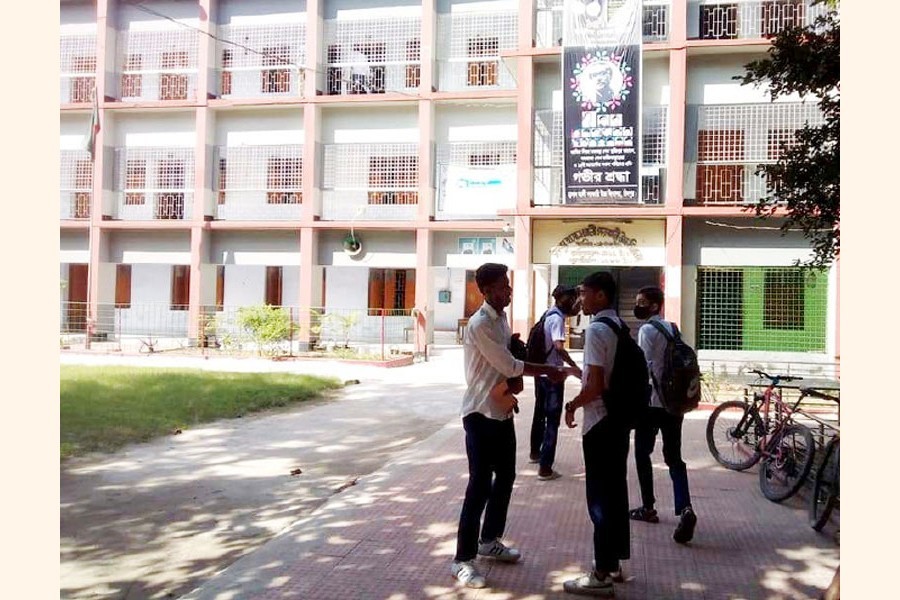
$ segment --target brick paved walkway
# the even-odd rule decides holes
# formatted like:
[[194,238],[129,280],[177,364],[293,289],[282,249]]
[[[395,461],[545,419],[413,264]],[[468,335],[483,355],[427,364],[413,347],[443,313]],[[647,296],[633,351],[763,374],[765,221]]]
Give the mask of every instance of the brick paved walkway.
[[[537,600],[572,597],[562,592],[562,582],[589,567],[591,530],[584,502],[584,481],[579,429],[569,430],[562,426],[556,468],[566,476],[553,482],[537,481],[535,466],[527,463],[527,436],[532,406],[526,389],[518,422],[518,475],[512,499],[505,541],[521,549],[525,558],[517,565],[484,566],[490,588],[468,591],[457,586],[448,571],[455,546],[456,525],[466,481],[466,467],[461,423],[456,419],[434,435],[337,496],[313,514],[185,597],[192,600],[262,598],[414,600],[428,598],[492,600]],[[807,526],[805,498],[794,498],[780,505],[765,500],[758,489],[756,468],[742,474],[721,469],[707,453],[704,435],[707,413],[696,412],[686,420],[684,451],[690,472],[693,501],[699,520],[693,543],[679,547],[670,538],[675,525],[671,489],[658,441],[654,461],[660,524],[632,523],[632,559],[624,564],[631,581],[616,587],[618,599],[726,599],[815,598],[828,583],[840,557],[832,524],[820,535]],[[630,506],[640,503],[632,455],[629,459]],[[567,397],[574,396],[574,385],[569,384]]]

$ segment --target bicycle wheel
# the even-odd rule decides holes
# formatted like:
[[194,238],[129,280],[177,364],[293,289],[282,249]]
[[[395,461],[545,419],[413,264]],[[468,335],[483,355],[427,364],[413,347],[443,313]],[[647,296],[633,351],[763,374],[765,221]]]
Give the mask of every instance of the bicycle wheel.
[[817,470],[810,502],[809,515],[810,526],[817,531],[821,531],[827,523],[832,512],[839,499],[839,475],[840,449],[839,438],[833,438],[825,447],[825,454],[822,462]]
[[761,456],[758,443],[765,432],[764,424],[758,413],[743,401],[728,401],[719,405],[709,417],[706,430],[706,436],[709,449],[713,457],[726,468],[740,471],[748,469],[758,462]]
[[767,451],[760,462],[759,477],[760,489],[765,497],[774,502],[780,502],[795,494],[803,484],[811,469],[815,451],[813,435],[807,427],[799,424],[789,424],[767,444]]

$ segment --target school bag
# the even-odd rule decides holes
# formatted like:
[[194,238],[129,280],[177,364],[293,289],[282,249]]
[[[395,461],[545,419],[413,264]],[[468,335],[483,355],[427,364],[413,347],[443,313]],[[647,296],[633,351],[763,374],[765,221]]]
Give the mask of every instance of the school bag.
[[617,322],[608,317],[601,317],[598,321],[610,327],[617,336],[617,343],[609,386],[603,393],[603,399],[609,417],[622,423],[629,428],[634,428],[640,414],[649,406],[651,389],[649,385],[648,369],[644,353],[629,333],[629,329],[624,323],[620,326]]
[[540,319],[534,325],[529,332],[526,344],[526,354],[525,361],[530,363],[539,364],[544,364],[549,356],[550,352],[546,348],[546,334],[544,325],[547,317],[553,308],[544,312]]
[[647,322],[666,337],[667,343],[664,355],[662,372],[658,381],[653,376],[653,384],[657,390],[663,406],[671,415],[682,415],[695,409],[701,401],[700,370],[695,350],[683,341],[676,325],[672,323],[673,331],[672,335],[660,321],[651,320]]

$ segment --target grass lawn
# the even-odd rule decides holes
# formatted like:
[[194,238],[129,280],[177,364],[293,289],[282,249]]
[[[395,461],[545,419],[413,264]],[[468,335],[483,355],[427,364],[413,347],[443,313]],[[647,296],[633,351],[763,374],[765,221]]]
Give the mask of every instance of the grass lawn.
[[114,367],[94,367],[62,365],[60,369],[60,454],[62,459],[95,451],[113,451],[127,444],[150,440],[155,437],[221,418],[231,418],[275,407],[281,407],[317,398],[326,390],[342,387],[337,380],[310,376],[279,373],[226,373],[197,370]]

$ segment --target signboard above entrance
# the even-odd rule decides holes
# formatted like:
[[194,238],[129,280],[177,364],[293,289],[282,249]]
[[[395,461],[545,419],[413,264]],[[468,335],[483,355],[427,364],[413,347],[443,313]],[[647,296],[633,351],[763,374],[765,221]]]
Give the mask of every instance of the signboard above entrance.
[[534,227],[533,260],[534,264],[632,266],[663,266],[665,262],[665,220],[651,220],[619,221],[536,221]]

